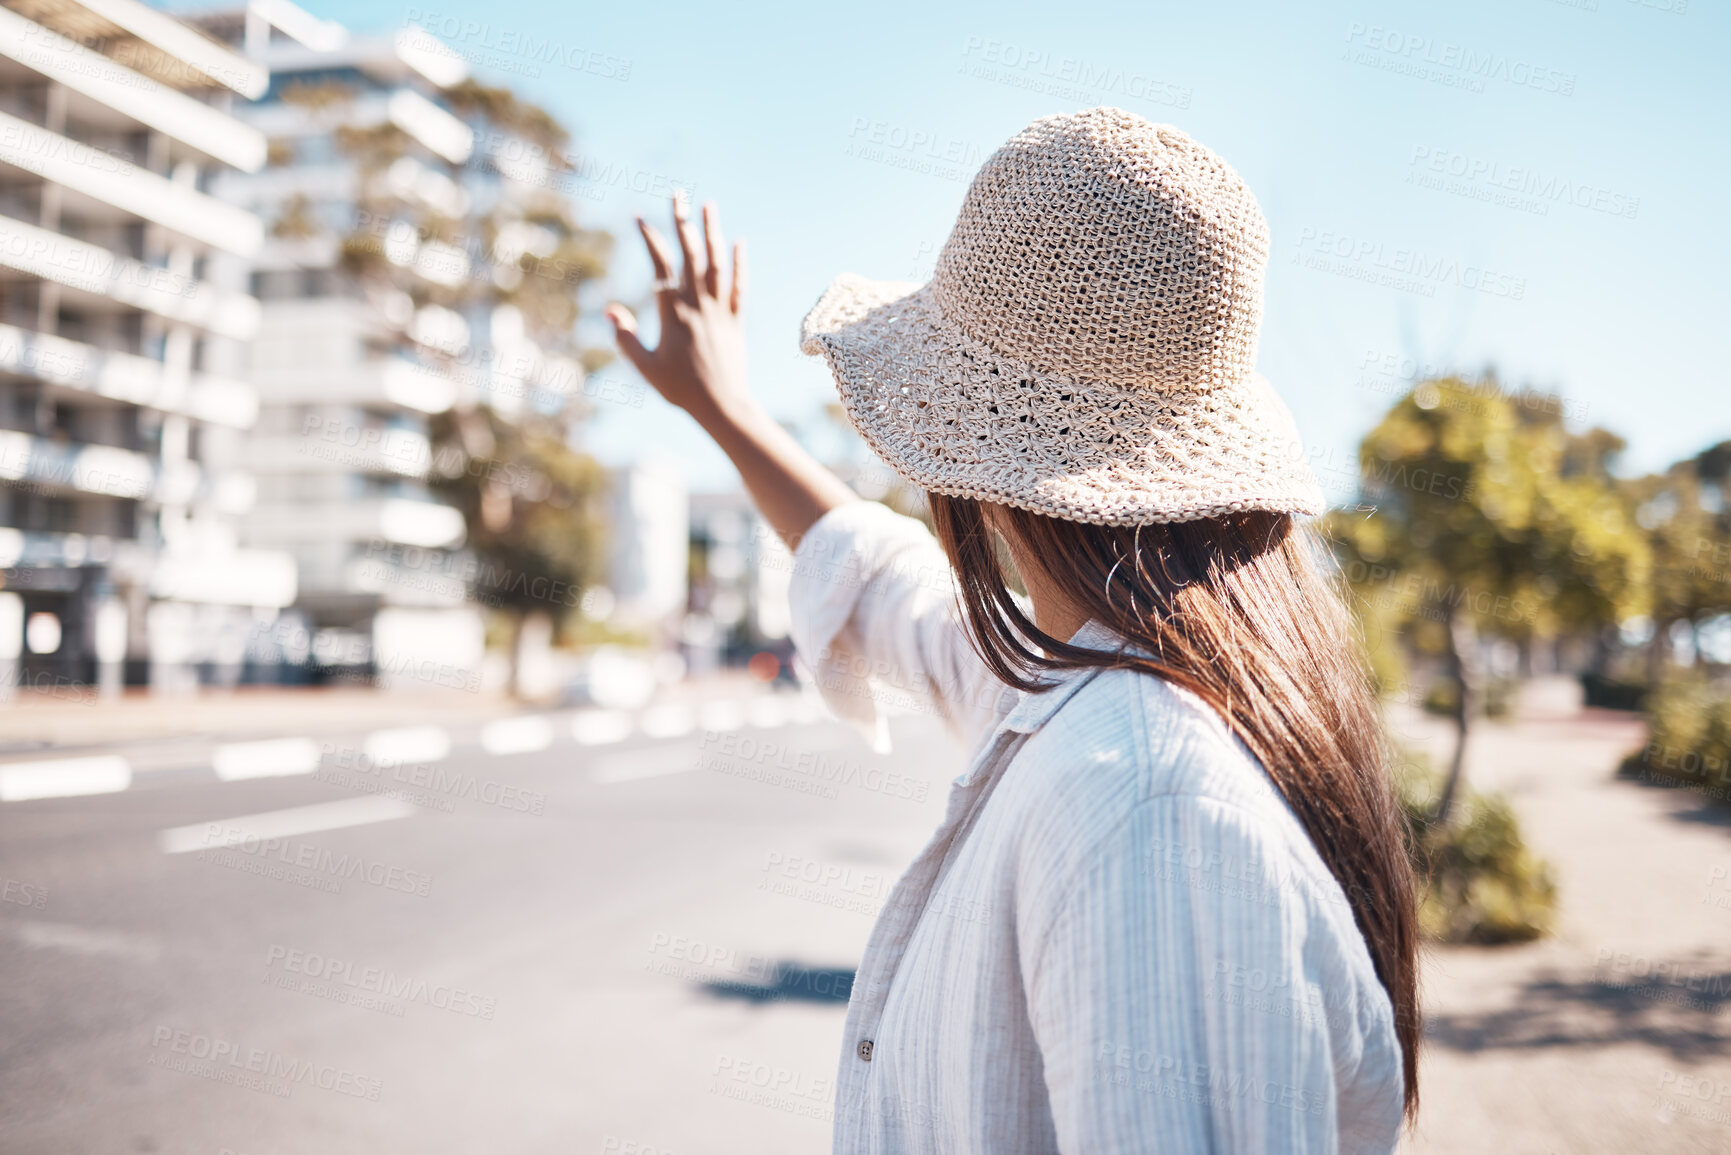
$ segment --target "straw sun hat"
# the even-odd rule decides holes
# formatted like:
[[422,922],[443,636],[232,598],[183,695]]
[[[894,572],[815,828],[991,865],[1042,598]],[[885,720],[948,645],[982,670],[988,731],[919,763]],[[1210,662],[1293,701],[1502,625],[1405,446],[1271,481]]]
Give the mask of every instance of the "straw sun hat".
[[1180,131],[1108,106],[1036,120],[990,157],[975,177],[929,283],[876,282],[845,273],[831,284],[801,325],[802,350],[827,357],[851,421],[875,452],[907,479],[925,490],[1001,503],[1072,521],[1125,525],[1194,520],[1242,510],[1316,514],[1325,506],[1289,412],[1254,368],[1268,240],[1266,223],[1252,194],[1231,166]]

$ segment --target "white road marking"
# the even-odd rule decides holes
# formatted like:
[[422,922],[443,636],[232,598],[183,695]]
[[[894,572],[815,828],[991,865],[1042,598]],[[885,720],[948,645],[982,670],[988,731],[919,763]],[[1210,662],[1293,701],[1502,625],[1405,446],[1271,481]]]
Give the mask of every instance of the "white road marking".
[[539,716],[524,716],[498,720],[487,724],[481,731],[480,742],[486,752],[497,755],[531,753],[546,749],[551,745],[554,737],[554,729],[550,719]]
[[748,707],[748,721],[751,726],[757,728],[773,728],[784,724],[787,720],[787,712],[783,703],[776,697],[766,696],[752,700]]
[[309,774],[317,769],[320,758],[320,746],[312,739],[290,738],[227,744],[216,747],[212,759],[215,772],[222,781]]
[[611,710],[586,710],[576,713],[571,720],[571,736],[579,745],[590,746],[612,744],[623,740],[630,736],[633,726],[631,717],[623,711]]
[[690,733],[696,726],[696,716],[689,706],[671,703],[647,708],[639,718],[639,726],[645,735],[654,738],[670,738]]
[[161,952],[160,941],[150,936],[51,922],[22,922],[13,928],[24,943],[31,947],[56,949],[87,956],[111,956],[146,961],[154,960]]
[[829,716],[821,701],[809,695],[803,693],[792,698],[789,705],[790,720],[796,724],[808,724],[824,720]]
[[365,755],[375,763],[402,764],[438,761],[446,757],[453,746],[449,733],[440,726],[429,725],[376,731],[366,737],[363,748]]
[[609,784],[688,772],[698,769],[698,762],[687,746],[651,748],[615,754],[591,772],[591,781],[597,784]]
[[706,731],[731,731],[740,729],[745,725],[747,716],[744,707],[738,702],[730,700],[719,700],[704,703],[699,710],[699,726]]
[[0,802],[109,793],[123,791],[130,786],[132,775],[131,767],[125,757],[109,755],[13,764],[0,766]]
[[159,844],[164,853],[175,854],[198,850],[237,846],[266,840],[338,829],[409,817],[417,812],[413,805],[399,799],[380,796],[365,797],[216,820],[163,830],[159,834]]

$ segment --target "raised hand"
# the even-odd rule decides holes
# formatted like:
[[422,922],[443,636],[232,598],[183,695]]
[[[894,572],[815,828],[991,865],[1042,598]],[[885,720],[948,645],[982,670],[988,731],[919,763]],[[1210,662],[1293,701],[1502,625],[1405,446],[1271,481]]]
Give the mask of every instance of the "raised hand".
[[750,404],[746,381],[742,310],[746,271],[743,241],[734,243],[731,277],[724,275],[719,211],[712,202],[703,206],[703,245],[699,245],[683,193],[676,193],[671,206],[681,256],[679,270],[675,277],[672,252],[662,235],[640,217],[636,220],[654,267],[660,327],[659,345],[649,350],[639,339],[634,315],[620,303],[609,306],[606,315],[613,325],[618,346],[643,377],[669,401],[707,425],[713,418],[735,414]]
[[734,246],[731,278],[724,277],[720,222],[714,204],[703,207],[704,242],[700,249],[683,198],[675,195],[672,212],[683,261],[676,279],[668,243],[653,228],[637,220],[658,279],[657,299],[661,328],[659,345],[651,351],[640,342],[632,313],[617,303],[607,309],[619,347],[636,368],[668,401],[689,413],[730,458],[763,516],[793,549],[802,534],[828,510],[859,498],[799,445],[792,435],[752,398],[747,387],[741,309],[746,280],[743,245]]

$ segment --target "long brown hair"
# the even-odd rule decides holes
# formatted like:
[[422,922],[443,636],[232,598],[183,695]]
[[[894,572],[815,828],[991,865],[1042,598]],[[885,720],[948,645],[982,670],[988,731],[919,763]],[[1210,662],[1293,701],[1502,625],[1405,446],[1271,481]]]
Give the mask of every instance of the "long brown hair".
[[936,529],[956,573],[968,632],[981,657],[1001,680],[1026,691],[1039,688],[1041,671],[1098,667],[1140,669],[1193,692],[1217,710],[1262,764],[1345,893],[1391,1004],[1403,1057],[1405,1115],[1415,1118],[1418,1100],[1416,1061],[1419,1036],[1416,893],[1387,748],[1359,643],[1344,602],[1319,565],[1320,542],[1286,515],[1254,511],[1180,523],[1117,527],[1054,519],[1007,506],[994,507],[996,528],[1009,540],[1013,556],[1040,566],[1039,579],[1069,599],[1074,608],[1154,656],[1076,648],[1039,630],[1013,598],[983,507],[975,500],[927,494]]

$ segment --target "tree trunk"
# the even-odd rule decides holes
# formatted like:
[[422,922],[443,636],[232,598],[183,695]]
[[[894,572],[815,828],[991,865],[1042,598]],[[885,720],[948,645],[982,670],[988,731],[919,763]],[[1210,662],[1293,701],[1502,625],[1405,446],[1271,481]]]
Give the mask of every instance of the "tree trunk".
[[507,677],[506,692],[508,697],[515,700],[520,698],[521,650],[527,614],[519,610],[511,610],[511,630],[507,653]]
[[1471,618],[1456,605],[1450,605],[1446,621],[1447,655],[1458,686],[1455,716],[1457,740],[1450,767],[1433,821],[1439,828],[1450,823],[1463,778],[1470,726],[1479,704],[1480,682],[1477,659],[1477,636]]
[[1669,662],[1671,645],[1670,640],[1671,621],[1666,619],[1655,619],[1653,623],[1654,632],[1648,646],[1646,668],[1646,680],[1649,688],[1656,688],[1662,679]]
[[546,611],[535,610],[520,613],[516,619],[512,660],[512,694],[520,701],[543,701],[554,688],[551,680],[550,653],[553,630],[552,619]]

